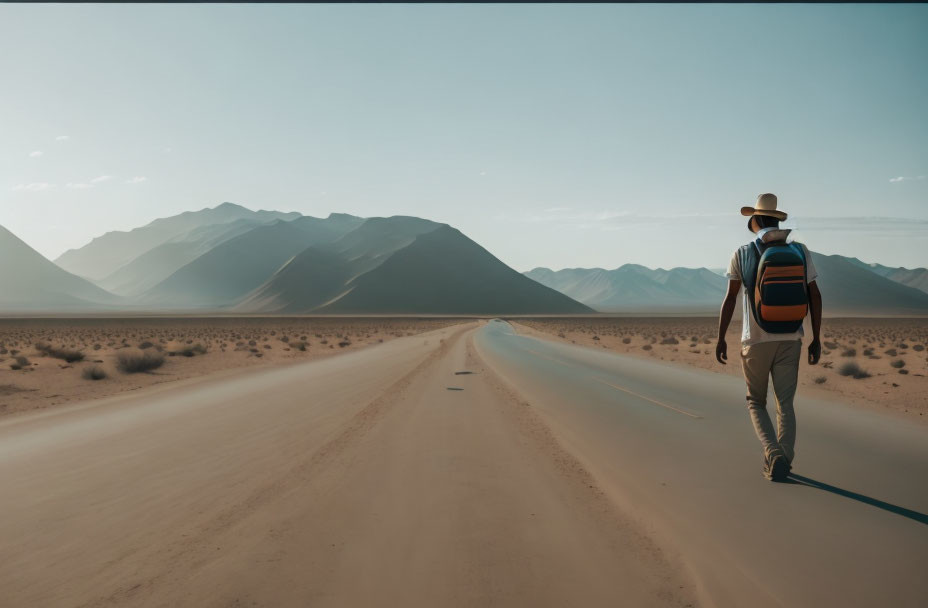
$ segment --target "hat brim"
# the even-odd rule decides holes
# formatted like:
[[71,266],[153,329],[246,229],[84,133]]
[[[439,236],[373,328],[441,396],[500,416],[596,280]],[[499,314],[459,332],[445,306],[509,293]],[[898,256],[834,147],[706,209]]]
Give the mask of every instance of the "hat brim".
[[749,216],[760,215],[773,217],[782,221],[787,219],[788,215],[784,212],[776,210],[767,210],[757,209],[753,207],[746,206],[741,208],[741,214],[744,216]]

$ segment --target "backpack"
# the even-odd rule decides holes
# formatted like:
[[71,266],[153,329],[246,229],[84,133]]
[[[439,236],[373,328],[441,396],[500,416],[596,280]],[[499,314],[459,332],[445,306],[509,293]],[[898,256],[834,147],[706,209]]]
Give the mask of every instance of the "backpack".
[[809,302],[806,278],[806,256],[800,243],[781,241],[763,242],[757,239],[739,249],[742,279],[747,289],[751,312],[759,327],[769,333],[792,333],[799,330],[808,311]]

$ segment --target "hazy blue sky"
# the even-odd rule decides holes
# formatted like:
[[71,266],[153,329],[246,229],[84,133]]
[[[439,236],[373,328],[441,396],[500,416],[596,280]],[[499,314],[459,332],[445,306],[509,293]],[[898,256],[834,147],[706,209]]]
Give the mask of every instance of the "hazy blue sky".
[[928,265],[928,7],[867,5],[677,6],[566,5],[130,6],[1,5],[0,10],[0,222],[50,258],[112,229],[129,229],[159,217],[227,202],[324,216],[333,211],[365,215],[413,214],[453,224],[515,268],[592,266],[615,267],[629,261],[656,266],[725,266],[733,248],[749,236],[737,209],[763,192],[774,191],[811,249],[895,265]]

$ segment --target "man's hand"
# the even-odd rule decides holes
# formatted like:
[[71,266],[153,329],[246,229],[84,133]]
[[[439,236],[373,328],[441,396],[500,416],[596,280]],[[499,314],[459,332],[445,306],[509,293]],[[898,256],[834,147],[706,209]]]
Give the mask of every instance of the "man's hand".
[[733,279],[728,281],[728,289],[720,311],[719,328],[718,334],[719,338],[716,348],[716,357],[719,363],[726,364],[727,356],[727,345],[725,340],[725,336],[730,323],[741,287],[741,281]]
[[819,339],[815,339],[809,344],[808,351],[808,361],[810,365],[816,365],[820,359],[821,353],[821,344]]
[[727,356],[727,344],[724,338],[718,340],[716,348],[716,357],[718,362],[722,364],[726,364]]

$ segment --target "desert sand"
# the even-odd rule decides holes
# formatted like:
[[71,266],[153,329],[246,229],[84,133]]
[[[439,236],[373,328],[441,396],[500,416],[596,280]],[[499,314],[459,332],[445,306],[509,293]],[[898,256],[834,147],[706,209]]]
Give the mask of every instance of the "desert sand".
[[[928,318],[825,318],[822,329],[823,354],[818,366],[810,366],[804,358],[801,363],[799,396],[811,394],[877,410],[893,412],[918,423],[928,422]],[[627,317],[617,316],[590,318],[518,318],[515,323],[516,328],[527,335],[694,367],[714,372],[741,376],[740,355],[741,319],[733,320],[726,338],[728,345],[728,364],[720,365],[715,358],[717,317]],[[870,375],[842,375],[842,367],[851,363]],[[803,345],[807,347],[811,333],[807,326]]]
[[[404,336],[409,336],[455,323],[455,319],[370,317],[362,318],[327,317],[139,317],[105,318],[0,318],[0,415],[52,407],[67,403],[109,396],[150,386],[208,375],[234,374],[245,368],[290,364],[327,357]],[[146,352],[164,359],[159,367],[141,373],[124,373],[117,366],[120,355],[139,355]],[[99,370],[104,377],[95,380],[89,377],[91,370]]]

